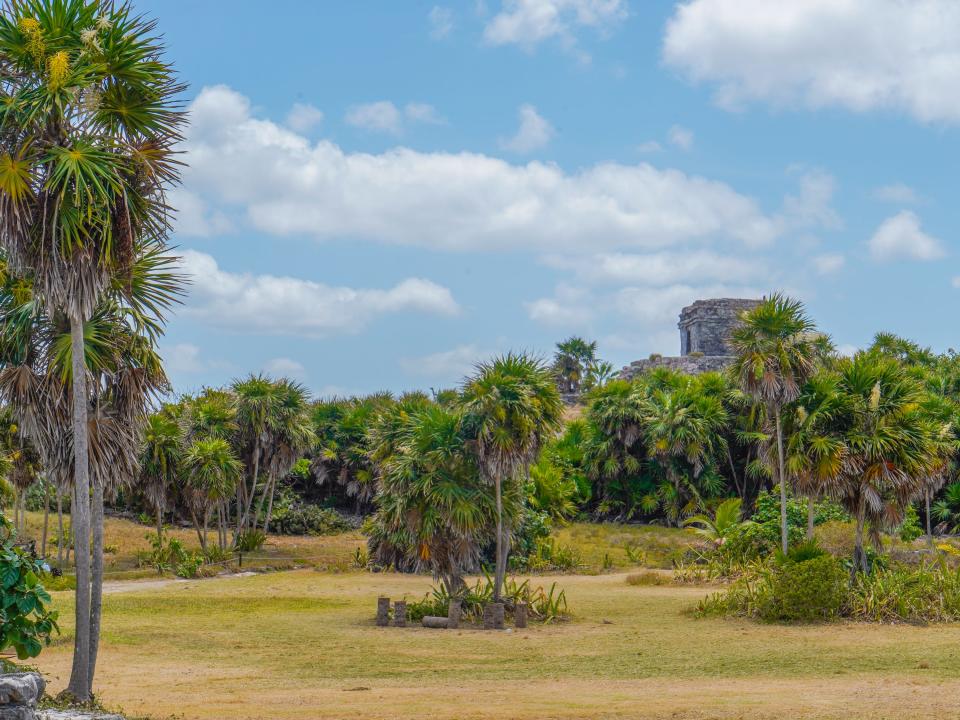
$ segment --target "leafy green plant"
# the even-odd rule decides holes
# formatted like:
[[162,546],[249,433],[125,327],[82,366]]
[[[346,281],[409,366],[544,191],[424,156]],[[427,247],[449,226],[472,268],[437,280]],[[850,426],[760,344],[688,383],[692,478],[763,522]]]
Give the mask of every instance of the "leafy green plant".
[[175,565],[174,571],[177,576],[183,578],[190,579],[198,577],[201,573],[200,571],[204,564],[204,558],[202,553],[195,552],[187,555]]
[[897,530],[897,533],[902,541],[907,542],[911,542],[922,536],[924,533],[920,523],[919,515],[915,507],[912,504],[907,506],[904,518]]
[[367,569],[370,564],[370,556],[368,551],[364,548],[359,547],[354,551],[353,562],[354,567],[358,569]]
[[262,530],[252,529],[240,533],[236,539],[235,545],[235,549],[240,552],[254,552],[260,549],[266,541],[266,535]]
[[50,640],[52,634],[59,631],[56,611],[50,609],[51,597],[38,579],[46,568],[38,558],[13,542],[8,521],[0,516],[0,526],[6,537],[0,547],[0,651],[12,646],[20,660],[36,657]]

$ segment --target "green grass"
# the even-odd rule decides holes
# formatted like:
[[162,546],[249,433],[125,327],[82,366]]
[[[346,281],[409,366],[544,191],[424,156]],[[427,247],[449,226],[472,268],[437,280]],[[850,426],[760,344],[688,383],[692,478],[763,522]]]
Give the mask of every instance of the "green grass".
[[555,529],[553,534],[558,544],[572,546],[578,550],[587,569],[593,570],[630,568],[640,566],[659,568],[671,568],[673,559],[679,557],[696,543],[696,537],[688,530],[649,525],[625,525],[610,523],[573,523]]
[[[103,702],[138,715],[190,719],[237,718],[558,718],[849,717],[849,703],[858,703],[864,717],[932,718],[956,715],[960,708],[960,626],[917,627],[856,624],[792,627],[719,619],[695,620],[689,610],[708,589],[672,586],[630,586],[624,574],[533,579],[547,585],[556,580],[567,592],[573,620],[511,633],[384,628],[372,624],[377,596],[418,598],[430,587],[427,577],[353,572],[339,574],[302,570],[296,572],[175,583],[106,595],[103,645],[98,684]],[[51,675],[54,693],[65,685],[70,664],[70,593],[54,596],[65,617],[64,633],[35,663]]]

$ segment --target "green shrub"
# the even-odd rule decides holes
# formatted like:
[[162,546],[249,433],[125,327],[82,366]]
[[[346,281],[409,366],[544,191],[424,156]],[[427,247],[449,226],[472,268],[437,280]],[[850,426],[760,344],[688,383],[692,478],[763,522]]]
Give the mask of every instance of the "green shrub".
[[236,539],[235,548],[238,552],[254,552],[262,548],[265,543],[267,538],[265,533],[261,530],[257,529],[251,529],[240,533]]
[[174,566],[174,573],[179,577],[189,579],[198,577],[201,573],[201,569],[204,564],[204,558],[201,553],[195,552],[187,555]]
[[272,525],[280,535],[312,535],[316,536],[337,534],[351,529],[351,523],[334,509],[326,508],[311,504],[295,502],[285,507],[275,508],[272,515]]
[[901,566],[878,570],[868,575],[859,574],[850,591],[849,614],[852,618],[880,622],[954,622],[960,619],[960,570],[952,570],[942,561],[911,568]]
[[897,530],[900,539],[905,542],[911,542],[922,536],[924,532],[920,524],[919,515],[914,506],[910,503],[907,507],[904,519]]
[[[541,586],[531,586],[529,579],[521,582],[506,577],[502,592],[502,598],[507,616],[511,616],[517,604],[521,602],[527,604],[530,618],[544,623],[566,618],[568,610],[565,592],[554,583],[547,589]],[[460,594],[462,616],[465,622],[481,622],[484,607],[493,600],[493,582],[490,576],[481,577],[473,586],[465,586]],[[447,615],[450,596],[445,587],[434,587],[422,600],[407,602],[407,618],[416,623],[426,615],[443,616]]]
[[537,539],[534,549],[527,557],[517,556],[511,557],[511,564],[513,568],[533,572],[546,572],[551,571],[570,572],[582,567],[582,558],[579,552],[571,546],[558,544],[552,537]]
[[[775,488],[772,492],[762,491],[757,498],[754,512],[750,519],[758,526],[754,531],[773,547],[780,546],[780,505],[779,490]],[[807,498],[788,496],[787,509],[789,544],[793,545],[802,542],[805,538],[808,510]],[[849,517],[837,503],[828,498],[815,502],[815,525],[836,521],[848,521]]]
[[656,586],[669,584],[670,578],[662,573],[650,570],[638,573],[629,574],[626,578],[626,584],[634,586]]
[[57,612],[50,609],[51,597],[38,579],[47,568],[34,554],[13,543],[10,523],[4,518],[0,518],[1,531],[5,537],[0,550],[0,651],[12,647],[20,660],[36,657],[50,640],[53,633],[59,631],[57,624]]

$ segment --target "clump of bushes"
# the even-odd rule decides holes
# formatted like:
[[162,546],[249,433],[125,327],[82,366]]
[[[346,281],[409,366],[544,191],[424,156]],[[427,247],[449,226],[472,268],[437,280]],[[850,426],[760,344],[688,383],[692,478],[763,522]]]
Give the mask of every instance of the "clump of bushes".
[[272,516],[273,527],[279,534],[288,535],[329,535],[344,532],[352,528],[351,523],[334,509],[324,508],[313,504],[294,502],[286,506],[274,509]]
[[553,537],[536,538],[532,552],[526,556],[516,556],[510,559],[513,568],[520,571],[535,572],[547,572],[551,571],[566,572],[574,571],[583,565],[582,558],[579,552],[571,546],[558,544]]
[[651,570],[642,572],[629,574],[626,578],[626,584],[633,586],[657,586],[670,584],[671,580],[669,577],[662,573]]

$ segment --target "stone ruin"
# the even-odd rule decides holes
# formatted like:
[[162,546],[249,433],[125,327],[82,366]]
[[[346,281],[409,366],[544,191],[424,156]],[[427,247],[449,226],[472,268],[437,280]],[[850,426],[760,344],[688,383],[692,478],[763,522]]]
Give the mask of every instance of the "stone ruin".
[[723,370],[733,362],[733,356],[729,344],[729,339],[742,314],[755,308],[762,301],[755,299],[727,298],[696,300],[681,311],[678,324],[681,337],[681,354],[677,356],[651,355],[649,359],[635,361],[621,370],[620,378],[630,379],[656,368],[666,368],[689,374]]
[[37,709],[38,703],[44,695],[46,684],[42,676],[36,672],[0,673],[0,720],[125,720],[119,715],[66,710],[44,709]]

